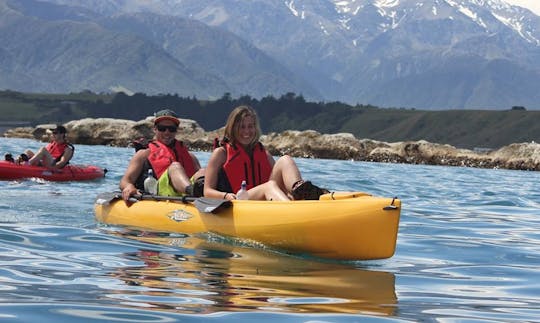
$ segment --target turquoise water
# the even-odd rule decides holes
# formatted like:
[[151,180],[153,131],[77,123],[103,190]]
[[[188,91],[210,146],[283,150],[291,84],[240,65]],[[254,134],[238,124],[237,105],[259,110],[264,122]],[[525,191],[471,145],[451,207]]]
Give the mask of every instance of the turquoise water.
[[[313,258],[292,256],[260,246],[251,246],[217,236],[190,237],[185,235],[135,231],[104,226],[94,222],[93,201],[98,193],[114,190],[132,154],[132,149],[77,145],[74,163],[90,163],[109,169],[106,179],[89,182],[53,183],[31,180],[12,182],[0,181],[0,322],[173,322],[240,321],[281,322],[434,321],[453,322],[514,322],[537,321],[540,315],[540,173],[533,172],[301,159],[297,160],[306,178],[331,189],[363,191],[382,196],[398,196],[403,204],[396,254],[390,259],[371,261],[339,262]],[[29,140],[0,138],[0,151],[17,153],[27,148],[37,149],[42,143]],[[209,153],[197,153],[204,164]]]

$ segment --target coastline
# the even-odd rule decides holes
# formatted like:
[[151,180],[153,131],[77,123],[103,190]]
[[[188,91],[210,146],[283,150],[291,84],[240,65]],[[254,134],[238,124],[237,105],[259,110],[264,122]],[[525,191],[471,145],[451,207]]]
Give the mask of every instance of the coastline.
[[7,131],[16,127],[26,127],[30,126],[31,123],[27,121],[1,121],[0,124],[0,136],[4,136],[4,135]]
[[[322,134],[313,130],[298,131],[288,130],[280,133],[269,133],[261,136],[261,141],[272,155],[277,156],[287,154],[293,157],[316,158],[395,163],[472,167],[479,168],[495,168],[521,170],[540,171],[540,144],[534,142],[516,143],[493,150],[474,150],[460,149],[450,145],[433,143],[423,140],[390,143],[368,139],[359,139],[350,133]],[[75,144],[122,146],[127,148],[137,138],[151,139],[153,135],[152,124],[152,116],[139,121],[105,118],[87,118],[68,122],[64,124],[68,130],[68,139]],[[181,140],[193,150],[212,151],[214,138],[222,138],[223,130],[206,131],[194,120],[182,119],[176,139]],[[4,137],[26,138],[47,141],[46,129],[54,126],[50,124],[43,124],[35,127],[17,127],[9,129],[4,133]]]

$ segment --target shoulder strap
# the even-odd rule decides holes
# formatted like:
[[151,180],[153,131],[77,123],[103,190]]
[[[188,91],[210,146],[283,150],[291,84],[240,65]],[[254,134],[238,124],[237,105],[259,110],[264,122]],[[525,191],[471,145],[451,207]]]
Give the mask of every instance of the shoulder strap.
[[74,145],[70,143],[66,143],[68,147],[70,147],[71,148],[73,153],[75,152],[75,146]]

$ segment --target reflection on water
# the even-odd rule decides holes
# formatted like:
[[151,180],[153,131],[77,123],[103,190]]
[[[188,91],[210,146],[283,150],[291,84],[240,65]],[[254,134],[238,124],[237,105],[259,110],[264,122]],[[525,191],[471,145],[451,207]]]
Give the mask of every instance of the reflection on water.
[[[318,313],[344,313],[386,316],[394,314],[396,299],[393,273],[360,269],[348,264],[321,262],[288,256],[270,251],[217,242],[212,239],[135,231],[118,231],[104,226],[102,231],[39,225],[0,224],[0,296],[4,299],[34,307],[33,311],[39,312],[43,304],[65,303],[74,306],[119,306],[125,309],[165,312],[179,314],[211,314],[221,312],[239,312]],[[98,315],[95,310],[56,308],[57,315],[93,316]],[[16,311],[24,311],[24,307],[15,307],[9,311],[19,319],[27,315]]]
[[160,251],[149,249],[142,249],[124,256],[132,260],[141,260],[144,264],[120,268],[113,273],[114,277],[122,279],[129,286],[145,287],[142,289],[130,289],[108,296],[136,306],[202,313],[211,313],[221,311],[247,311],[260,310],[265,311],[323,313],[321,312],[362,313],[385,315],[393,315],[396,298],[394,287],[394,275],[386,272],[364,270],[345,265],[324,263],[286,256],[268,251],[211,242],[205,239],[190,237],[149,236],[132,232],[132,237],[140,241],[157,244],[181,247],[183,252]]

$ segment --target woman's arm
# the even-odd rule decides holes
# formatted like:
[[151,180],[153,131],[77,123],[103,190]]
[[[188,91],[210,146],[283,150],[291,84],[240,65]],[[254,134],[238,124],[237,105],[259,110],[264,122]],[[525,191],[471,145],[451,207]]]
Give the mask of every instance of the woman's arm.
[[222,199],[227,199],[231,200],[236,198],[235,194],[221,191],[217,190],[218,178],[219,171],[225,162],[226,160],[226,152],[223,147],[219,147],[214,150],[208,162],[205,173],[204,196],[206,197]]

